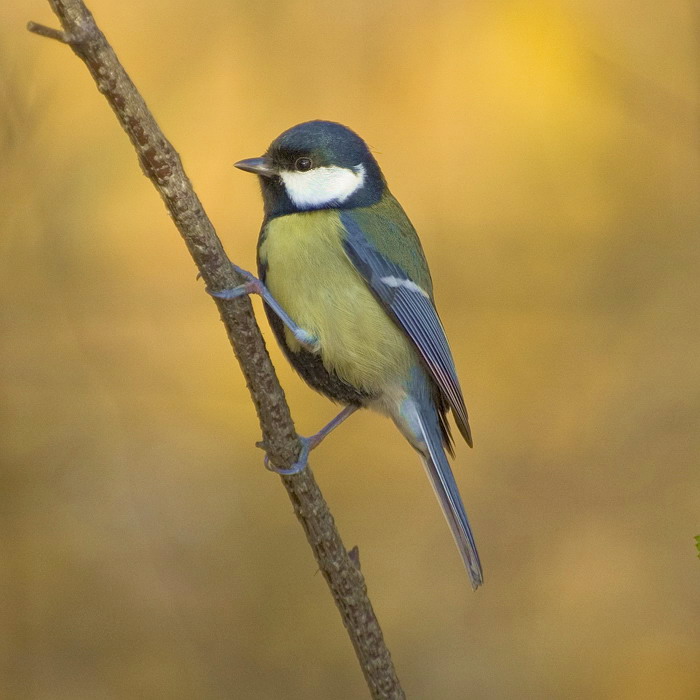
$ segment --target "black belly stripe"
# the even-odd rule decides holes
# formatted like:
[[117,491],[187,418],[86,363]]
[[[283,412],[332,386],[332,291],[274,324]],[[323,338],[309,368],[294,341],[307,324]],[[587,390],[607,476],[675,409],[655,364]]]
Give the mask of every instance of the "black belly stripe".
[[339,403],[361,406],[378,397],[374,394],[358,389],[339,378],[336,374],[328,371],[324,365],[321,356],[301,348],[296,352],[291,351],[286,342],[283,321],[265,305],[265,310],[271,327],[282,349],[291,365],[310,387]]

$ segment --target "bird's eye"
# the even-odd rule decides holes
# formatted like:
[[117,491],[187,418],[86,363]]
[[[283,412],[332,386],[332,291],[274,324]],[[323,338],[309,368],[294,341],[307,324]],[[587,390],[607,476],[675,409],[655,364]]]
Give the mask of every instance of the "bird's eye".
[[312,168],[312,163],[311,159],[304,157],[300,157],[295,162],[295,167],[297,171],[306,172]]

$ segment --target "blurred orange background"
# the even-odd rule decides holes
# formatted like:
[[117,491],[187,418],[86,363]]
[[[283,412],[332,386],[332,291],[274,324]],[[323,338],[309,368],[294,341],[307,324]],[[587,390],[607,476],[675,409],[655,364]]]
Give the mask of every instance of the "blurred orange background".
[[[89,5],[183,162],[232,259],[252,270],[262,207],[255,178],[231,168],[234,160],[259,155],[281,130],[306,119],[325,118],[349,124],[372,145],[394,192],[421,233],[473,422],[475,450],[459,446],[455,468],[485,565],[485,586],[474,594],[416,455],[386,419],[366,412],[352,418],[313,455],[312,464],[348,547],[358,545],[369,589],[404,687],[411,698],[570,698],[696,700],[700,695],[700,567],[693,537],[700,532],[700,298],[699,17],[690,0],[401,2],[229,1],[121,3],[93,0]],[[2,698],[360,698],[367,691],[339,618],[278,479],[263,468],[256,417],[218,316],[157,194],[141,174],[130,145],[81,62],[64,46],[26,33],[28,19],[57,26],[46,2],[35,0],[0,7],[0,137],[2,444],[2,675]],[[294,376],[272,340],[269,346],[301,433],[312,433],[337,410]]]

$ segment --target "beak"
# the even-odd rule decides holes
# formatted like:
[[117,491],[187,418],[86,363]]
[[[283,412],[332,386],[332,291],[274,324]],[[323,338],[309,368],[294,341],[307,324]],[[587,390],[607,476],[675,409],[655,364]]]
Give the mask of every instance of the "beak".
[[278,173],[277,169],[274,167],[271,159],[265,156],[257,158],[252,158],[239,161],[234,164],[234,167],[238,168],[244,171],[253,173],[261,176],[270,178],[276,176]]

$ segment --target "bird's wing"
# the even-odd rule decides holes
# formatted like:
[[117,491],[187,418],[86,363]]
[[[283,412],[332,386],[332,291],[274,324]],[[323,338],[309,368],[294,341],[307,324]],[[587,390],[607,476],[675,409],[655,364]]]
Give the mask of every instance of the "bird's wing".
[[429,293],[409,277],[404,270],[381,253],[365,234],[350,210],[345,210],[339,215],[345,230],[344,245],[346,254],[379,301],[415,345],[429,372],[447,403],[451,407],[457,426],[467,443],[471,446],[472,442],[467,412],[446,336],[440,320]]

